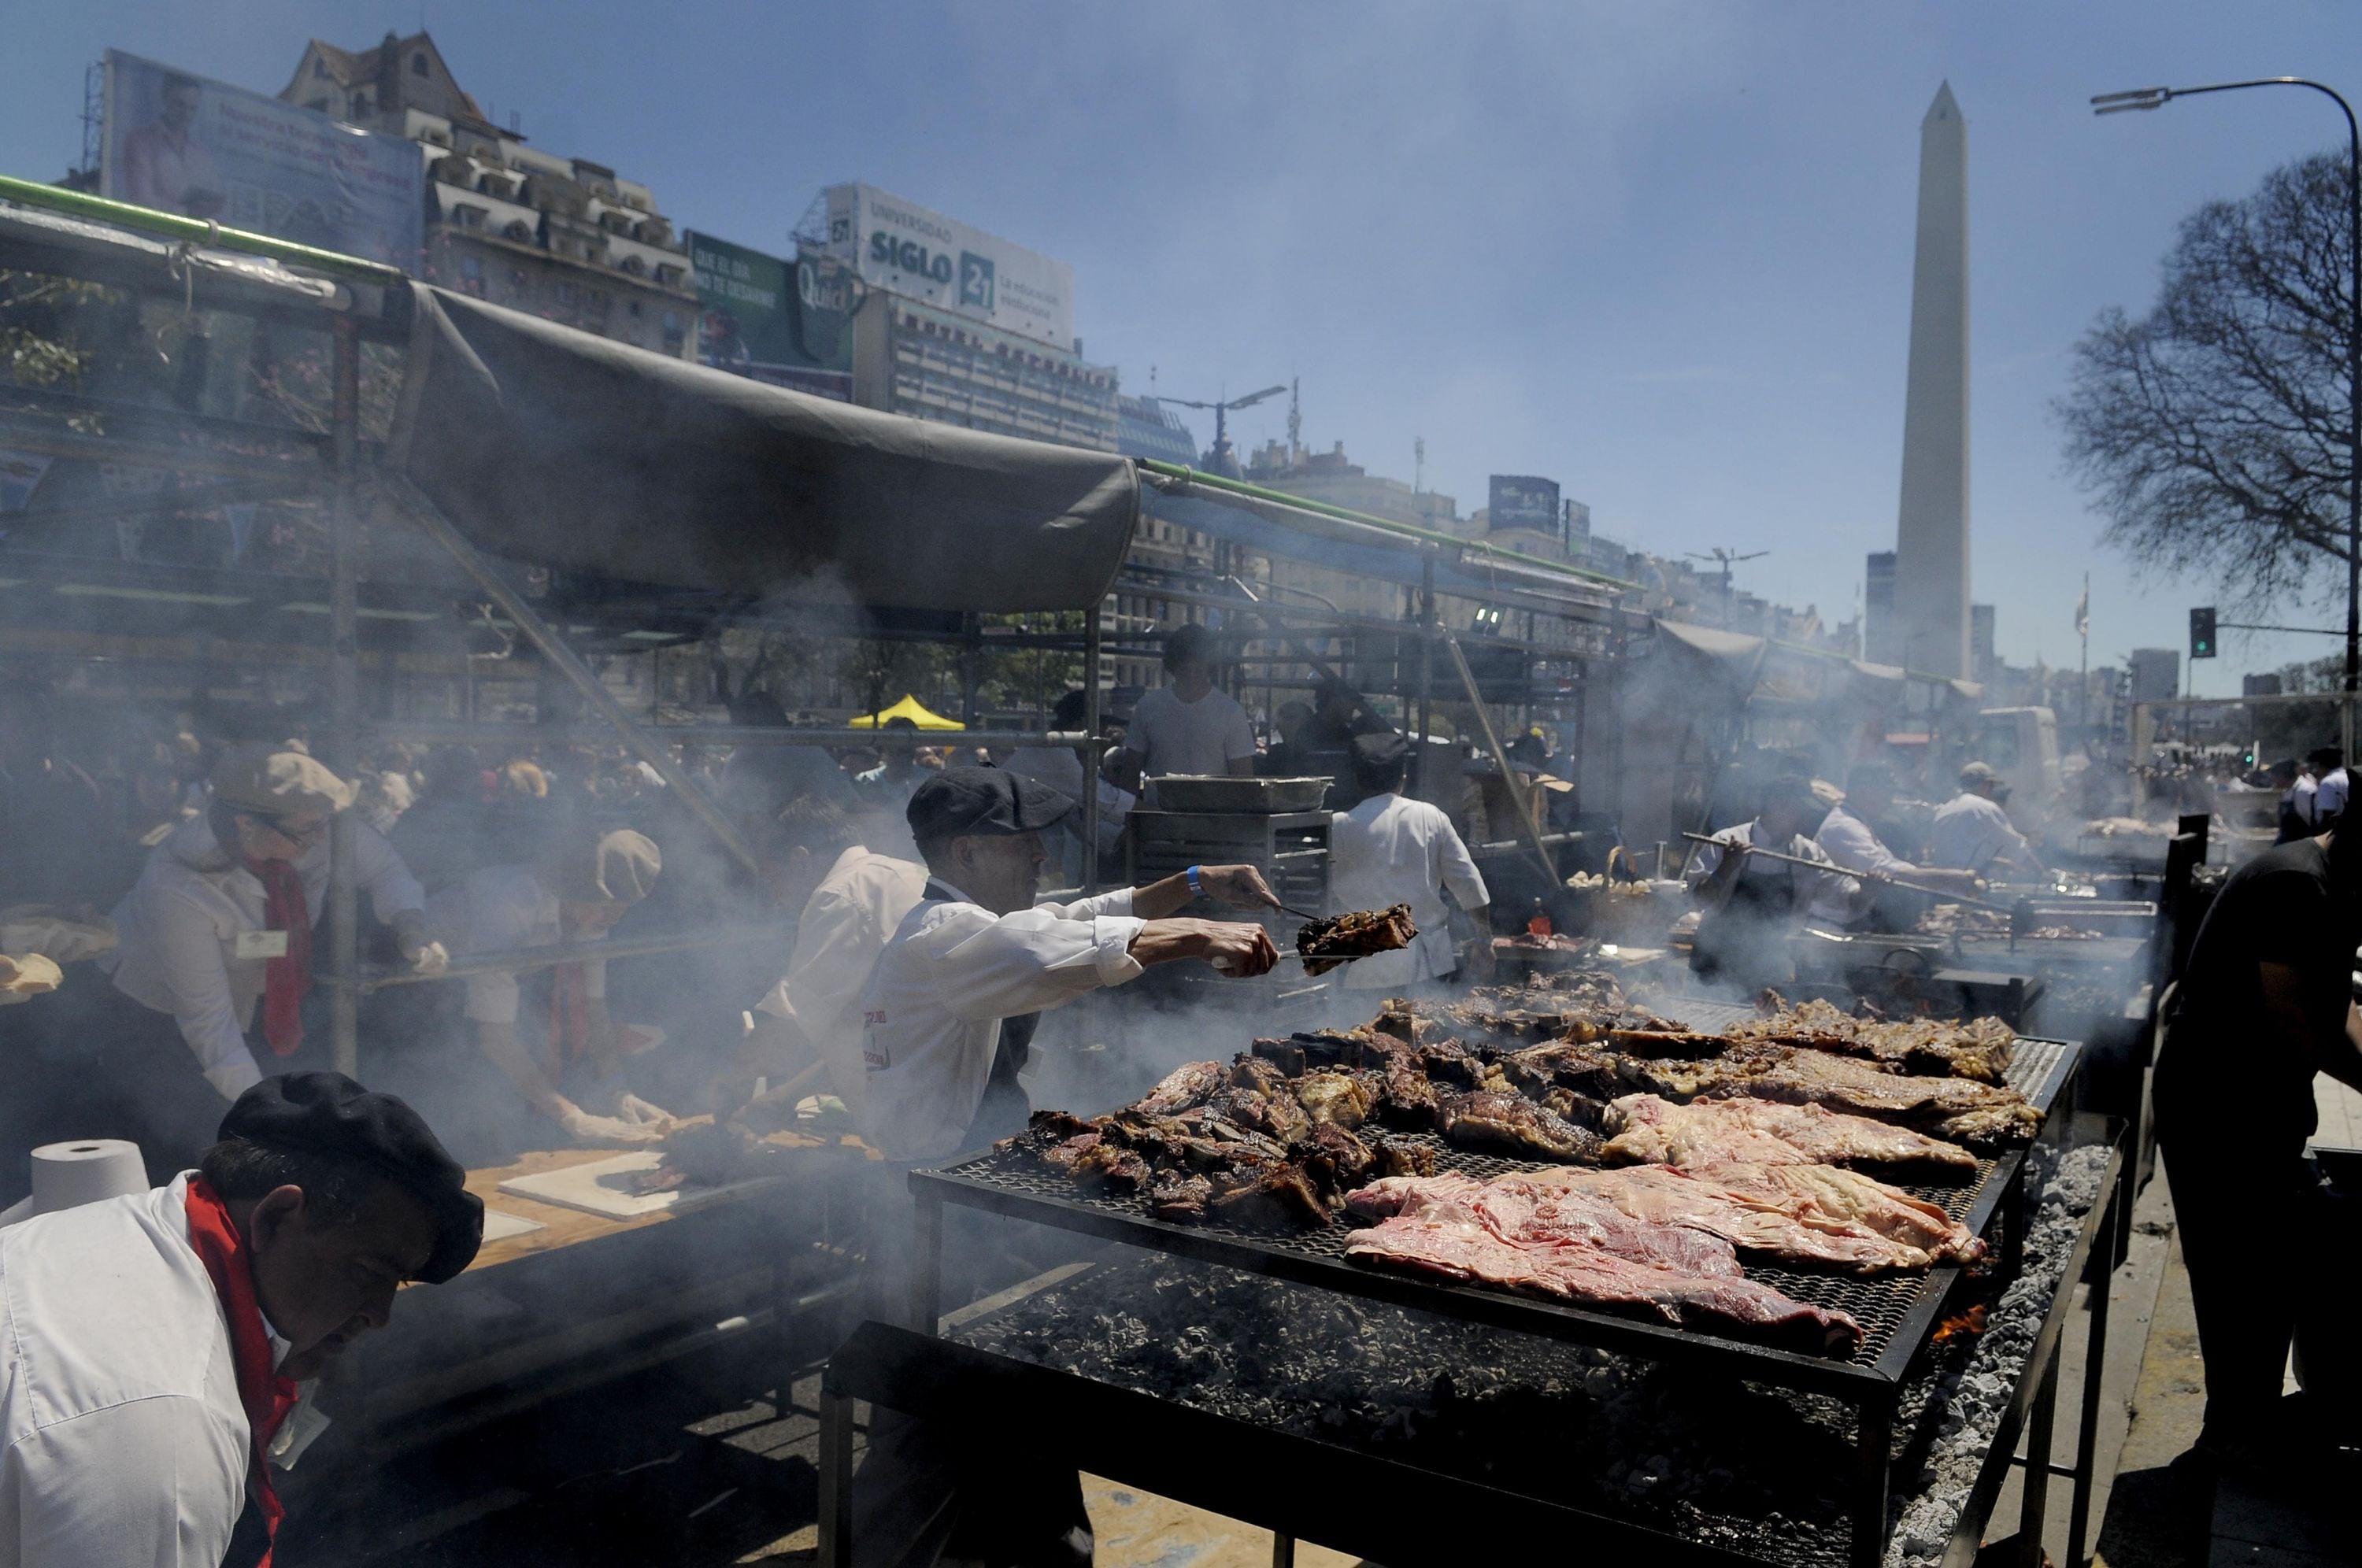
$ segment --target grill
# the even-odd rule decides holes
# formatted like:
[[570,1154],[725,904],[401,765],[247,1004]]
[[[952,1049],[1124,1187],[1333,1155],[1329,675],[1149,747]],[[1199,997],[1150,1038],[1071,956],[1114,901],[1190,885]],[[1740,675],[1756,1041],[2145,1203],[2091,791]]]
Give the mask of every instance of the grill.
[[[1036,1156],[1047,1135],[1032,1134],[1016,1143],[911,1174],[922,1258],[914,1309],[933,1322],[942,1204],[947,1203],[1432,1313],[1699,1368],[1791,1391],[1836,1397],[1857,1410],[1853,1562],[1874,1563],[1882,1534],[1894,1416],[1903,1384],[1938,1322],[1961,1270],[1950,1264],[1918,1275],[1870,1278],[1796,1267],[1747,1266],[1746,1275],[1804,1302],[1847,1311],[1863,1326],[1864,1342],[1849,1357],[1819,1357],[1493,1290],[1365,1267],[1342,1256],[1354,1228],[1341,1220],[1320,1230],[1286,1232],[1245,1230],[1216,1221],[1185,1226],[1153,1219],[1142,1198],[1087,1194],[1041,1166]],[[2017,1199],[2023,1155],[2014,1153],[1981,1162],[1971,1183],[1905,1187],[1992,1241],[2005,1203]],[[2063,1042],[2020,1038],[2006,1077],[2051,1120],[2074,1069],[2079,1047]],[[1432,1141],[1439,1168],[1479,1177],[1551,1168],[1547,1164],[1473,1154]],[[1678,998],[1658,1008],[1693,1029],[1716,1030],[1753,1015],[1749,1008]],[[1995,1247],[2003,1268],[2010,1267],[2006,1245]]]

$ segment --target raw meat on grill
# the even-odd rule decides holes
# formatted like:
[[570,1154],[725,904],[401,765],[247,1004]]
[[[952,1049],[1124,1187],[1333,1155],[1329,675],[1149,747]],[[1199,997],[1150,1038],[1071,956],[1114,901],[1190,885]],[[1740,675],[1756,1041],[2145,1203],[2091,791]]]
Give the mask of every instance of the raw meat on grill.
[[1299,930],[1296,943],[1308,976],[1320,976],[1347,960],[1405,948],[1418,935],[1408,903],[1397,903],[1382,911],[1354,911],[1329,919],[1310,922]]
[[1728,1030],[1728,1039],[1787,1044],[1864,1058],[1914,1075],[1965,1077],[1990,1084],[2001,1083],[2017,1038],[2005,1022],[1989,1018],[1959,1022],[1925,1019],[1893,1021],[1849,1014],[1821,999],[1794,1006],[1782,1006],[1768,1016],[1740,1023]]
[[2043,1116],[2016,1089],[1960,1078],[1930,1077],[1884,1072],[1868,1062],[1813,1050],[1794,1050],[1744,1079],[1739,1091],[1755,1098],[1817,1105],[1861,1115],[1896,1120],[1976,1149],[2027,1143],[2040,1130]]
[[1634,1309],[1668,1324],[1705,1328],[1727,1327],[1749,1336],[1840,1354],[1860,1341],[1860,1326],[1849,1316],[1795,1301],[1767,1286],[1730,1274],[1701,1275],[1626,1257],[1545,1225],[1529,1240],[1510,1240],[1469,1192],[1467,1179],[1443,1176],[1413,1183],[1414,1187],[1440,1189],[1403,1194],[1397,1212],[1352,1239],[1346,1254],[1365,1263],[1423,1272],[1591,1305]]
[[[1731,1165],[1694,1172],[1651,1165],[1611,1170],[1566,1169],[1535,1174],[1524,1179],[1589,1190],[1614,1203],[1635,1219],[1693,1228],[1720,1236],[1741,1250],[1798,1262],[1825,1263],[1865,1273],[1921,1269],[1939,1261],[1967,1261],[1982,1254],[1983,1243],[1933,1207],[1871,1179],[1827,1166]],[[1813,1173],[1794,1182],[1781,1178],[1781,1172]]]
[[1698,1100],[1680,1106],[1651,1094],[1619,1098],[1606,1109],[1605,1130],[1613,1134],[1602,1152],[1606,1164],[1660,1164],[1702,1168],[1732,1163],[1902,1166],[1973,1176],[1979,1161],[1968,1149],[1883,1122],[1833,1111],[1816,1104],[1794,1105],[1750,1099]]
[[1324,1071],[1308,1074],[1293,1082],[1293,1093],[1315,1124],[1335,1125],[1352,1131],[1360,1127],[1372,1113],[1376,1097],[1361,1078],[1342,1072]]
[[1194,1062],[1175,1069],[1130,1108],[1147,1116],[1167,1116],[1205,1102],[1228,1081],[1228,1069],[1217,1062]]
[[1476,1092],[1444,1099],[1441,1103],[1443,1135],[1458,1146],[1548,1160],[1596,1161],[1603,1143],[1598,1134],[1570,1123],[1536,1102],[1511,1093]]

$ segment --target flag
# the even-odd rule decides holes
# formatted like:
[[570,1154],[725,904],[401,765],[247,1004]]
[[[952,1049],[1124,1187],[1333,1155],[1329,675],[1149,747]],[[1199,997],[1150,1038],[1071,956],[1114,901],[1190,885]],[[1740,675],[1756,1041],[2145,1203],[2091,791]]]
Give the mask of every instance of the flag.
[[2089,626],[2089,591],[2087,581],[2075,611],[2075,626],[2080,637],[2088,637]]

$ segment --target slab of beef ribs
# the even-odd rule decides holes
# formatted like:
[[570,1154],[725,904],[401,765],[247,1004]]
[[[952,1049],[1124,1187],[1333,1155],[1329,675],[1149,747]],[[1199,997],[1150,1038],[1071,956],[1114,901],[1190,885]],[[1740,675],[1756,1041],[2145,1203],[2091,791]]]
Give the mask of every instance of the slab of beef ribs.
[[1767,1016],[1738,1024],[1728,1031],[1728,1038],[1792,1045],[1863,1058],[1902,1072],[1923,1076],[1964,1077],[1989,1084],[2000,1084],[2012,1057],[2016,1038],[2013,1031],[1997,1018],[1959,1021],[1926,1019],[1889,1020],[1844,1012],[1823,999],[1793,1006],[1782,1005],[1774,993],[1766,998],[1779,1006]]
[[[1604,1222],[1585,1224],[1593,1216],[1502,1192],[1496,1207],[1490,1184],[1447,1176],[1376,1184],[1392,1210],[1387,1218],[1353,1236],[1346,1253],[1361,1262],[1636,1313],[1672,1325],[1718,1331],[1826,1353],[1844,1353],[1860,1341],[1860,1325],[1848,1315],[1798,1302],[1739,1275],[1728,1255],[1702,1249],[1667,1253],[1661,1239]],[[1352,1200],[1358,1209],[1374,1190],[1367,1187]]]
[[1596,1161],[1604,1143],[1599,1134],[1573,1125],[1540,1104],[1518,1095],[1480,1091],[1451,1097],[1442,1101],[1442,1133],[1456,1146],[1531,1158],[1565,1161]]
[[1942,1261],[1969,1261],[1983,1254],[1983,1243],[1936,1208],[1866,1176],[1830,1166],[1732,1165],[1694,1172],[1655,1165],[1610,1170],[1567,1169],[1536,1174],[1527,1179],[1550,1186],[1595,1193],[1638,1220],[1699,1230],[1721,1237],[1740,1250],[1789,1261],[1827,1264],[1866,1274],[1920,1270]]
[[1657,1164],[1700,1168],[1729,1164],[1836,1165],[1902,1167],[1963,1177],[1973,1176],[1979,1161],[1967,1148],[1884,1122],[1830,1110],[1817,1104],[1795,1105],[1750,1099],[1703,1099],[1681,1106],[1650,1094],[1620,1098],[1605,1109],[1603,1128],[1612,1134],[1602,1154],[1605,1164]]
[[1220,1062],[1192,1062],[1174,1070],[1130,1109],[1149,1116],[1167,1116],[1203,1103],[1228,1082],[1229,1071]]
[[1922,1077],[1885,1071],[1871,1062],[1815,1050],[1793,1049],[1778,1059],[1761,1058],[1757,1067],[1734,1081],[1731,1087],[1747,1096],[1797,1104],[1818,1104],[1836,1110],[1902,1122],[1976,1150],[2026,1144],[2040,1130],[2043,1115],[2016,1089],[1964,1078]]
[[1407,903],[1397,903],[1382,911],[1354,911],[1329,919],[1310,922],[1299,930],[1296,943],[1308,976],[1319,976],[1352,959],[1405,948],[1418,935]]

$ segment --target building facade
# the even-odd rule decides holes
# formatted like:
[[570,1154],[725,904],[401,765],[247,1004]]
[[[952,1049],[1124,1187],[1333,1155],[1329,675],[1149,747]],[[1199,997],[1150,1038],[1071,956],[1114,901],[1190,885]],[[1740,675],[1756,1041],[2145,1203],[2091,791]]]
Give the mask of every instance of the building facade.
[[589,160],[557,156],[528,146],[521,132],[494,126],[459,84],[425,31],[403,39],[391,32],[373,49],[352,52],[313,39],[281,98],[369,130],[403,138],[418,145],[429,177],[425,264],[430,282],[674,358],[695,359],[698,299],[686,249],[647,188]]

